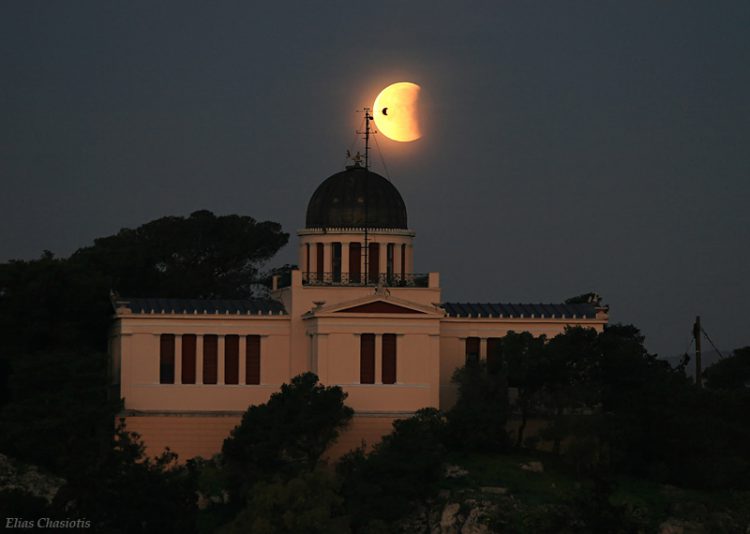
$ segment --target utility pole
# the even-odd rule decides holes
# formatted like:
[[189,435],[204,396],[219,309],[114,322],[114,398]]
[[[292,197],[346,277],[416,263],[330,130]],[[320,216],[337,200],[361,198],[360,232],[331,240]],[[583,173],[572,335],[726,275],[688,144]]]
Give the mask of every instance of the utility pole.
[[702,388],[702,373],[701,350],[701,333],[702,331],[700,321],[700,316],[697,316],[693,328],[693,333],[696,349],[695,366],[696,364],[695,373],[695,384],[700,388]]

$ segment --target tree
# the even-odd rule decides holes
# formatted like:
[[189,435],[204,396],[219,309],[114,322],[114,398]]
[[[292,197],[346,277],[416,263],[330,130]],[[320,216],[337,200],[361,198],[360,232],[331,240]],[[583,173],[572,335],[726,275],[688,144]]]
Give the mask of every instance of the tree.
[[485,360],[480,362],[470,363],[454,372],[452,381],[458,385],[458,398],[456,403],[447,414],[449,443],[452,448],[469,451],[482,452],[495,452],[505,450],[509,447],[509,438],[505,428],[509,413],[507,378],[504,373],[489,373]]
[[111,533],[195,532],[196,512],[195,473],[177,463],[177,455],[167,450],[154,459],[146,456],[144,446],[138,435],[127,431],[121,421],[114,433],[110,435],[109,445],[99,457],[90,458],[90,464],[80,466],[80,471],[69,473],[68,482],[58,493],[53,504],[55,516],[85,519],[91,521],[93,531]]
[[559,454],[562,439],[573,422],[570,417],[596,404],[598,397],[596,376],[598,361],[596,357],[595,342],[598,335],[594,329],[578,327],[566,327],[565,332],[552,338],[545,347],[543,360],[539,367],[539,376],[544,384],[544,390],[549,401],[552,422],[546,433],[552,437],[554,451]]
[[522,419],[517,432],[516,447],[521,447],[528,418],[531,411],[540,402],[539,394],[544,384],[542,369],[546,339],[544,335],[536,337],[527,332],[517,333],[511,331],[505,337],[500,340],[500,349],[507,372],[509,386],[517,389],[517,404]]
[[117,235],[96,239],[93,246],[80,249],[71,257],[71,261],[85,265],[97,272],[106,273],[111,279],[111,287],[127,296],[206,298],[246,298],[252,295],[254,285],[258,282],[260,265],[271,257],[288,242],[289,234],[282,232],[280,224],[272,222],[257,222],[251,217],[234,215],[216,216],[208,210],[195,211],[188,217],[166,217],[150,222],[135,229],[122,229]]
[[392,433],[384,437],[367,455],[362,447],[342,457],[337,466],[337,472],[342,479],[342,491],[355,531],[374,529],[377,524],[393,522],[412,510],[415,504],[435,495],[442,475],[442,467],[445,456],[444,442],[446,430],[446,420],[438,410],[431,408],[420,409],[412,418],[394,421]]
[[743,389],[750,388],[750,346],[734,350],[733,354],[716,362],[705,370],[705,384],[708,389]]
[[317,376],[309,372],[294,377],[290,384],[282,384],[281,391],[273,394],[267,403],[250,407],[244,414],[241,422],[224,442],[222,452],[225,470],[230,479],[233,501],[243,502],[254,484],[262,480],[269,480],[278,475],[285,479],[294,477],[303,472],[313,470],[321,456],[352,418],[353,410],[344,404],[347,395],[339,386],[327,387],[319,384]]

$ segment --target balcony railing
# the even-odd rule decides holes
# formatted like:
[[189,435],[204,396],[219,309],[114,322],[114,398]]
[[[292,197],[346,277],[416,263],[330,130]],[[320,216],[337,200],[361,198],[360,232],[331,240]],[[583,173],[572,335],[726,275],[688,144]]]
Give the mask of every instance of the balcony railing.
[[425,273],[417,273],[393,274],[381,273],[377,275],[369,274],[366,281],[364,274],[342,273],[326,273],[310,272],[308,273],[302,272],[302,279],[303,285],[310,286],[376,286],[380,285],[384,287],[409,287],[424,288],[429,287],[429,275]]

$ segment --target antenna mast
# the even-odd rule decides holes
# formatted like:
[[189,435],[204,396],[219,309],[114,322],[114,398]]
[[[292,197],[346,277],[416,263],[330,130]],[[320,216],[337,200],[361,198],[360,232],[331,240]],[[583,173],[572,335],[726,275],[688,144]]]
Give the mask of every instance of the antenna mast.
[[369,155],[370,121],[375,118],[370,114],[371,109],[368,107],[364,107],[365,119],[365,132],[358,131],[359,134],[364,133],[365,145],[365,170],[366,174],[364,202],[365,206],[364,237],[364,259],[365,263],[363,284],[366,285],[369,283],[369,242],[368,227],[369,223],[368,212],[368,189],[369,167]]

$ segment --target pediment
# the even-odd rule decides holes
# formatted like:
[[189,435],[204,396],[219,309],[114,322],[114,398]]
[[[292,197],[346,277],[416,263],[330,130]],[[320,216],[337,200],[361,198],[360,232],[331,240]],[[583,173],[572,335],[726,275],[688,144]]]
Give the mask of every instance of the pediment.
[[341,302],[328,306],[322,305],[304,314],[304,318],[321,317],[328,317],[366,315],[372,314],[379,315],[396,315],[426,318],[439,318],[444,316],[444,311],[434,305],[429,306],[419,303],[401,299],[387,295],[375,294],[345,302]]
[[378,300],[342,309],[336,310],[335,313],[359,313],[368,314],[372,313],[393,314],[418,314],[425,315],[426,312],[392,303],[384,300]]

